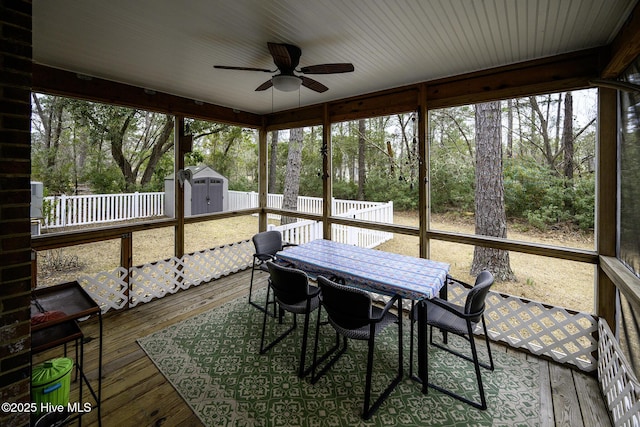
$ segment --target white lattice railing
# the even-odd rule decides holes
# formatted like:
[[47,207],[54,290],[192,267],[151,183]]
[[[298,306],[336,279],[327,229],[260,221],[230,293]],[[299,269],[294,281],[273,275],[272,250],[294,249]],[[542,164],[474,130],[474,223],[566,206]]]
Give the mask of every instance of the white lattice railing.
[[[562,363],[574,365],[586,372],[597,370],[597,321],[593,316],[490,291],[485,314],[490,337],[496,341],[501,341],[513,347],[525,349],[536,355],[543,355]],[[129,275],[130,285],[127,285],[127,271],[120,268],[111,273],[100,273],[94,276],[82,276],[78,280],[106,311],[150,301],[240,270],[248,268],[251,264],[254,248],[250,240],[185,255],[181,259],[173,258],[132,268]],[[298,232],[295,239],[285,239],[294,243],[304,243],[303,235],[312,240],[321,232],[321,224],[311,221],[307,233]],[[463,305],[466,291],[463,287],[455,284],[449,286],[449,300]]]
[[633,373],[619,345],[607,323],[603,318],[599,320],[599,332],[600,338],[598,348],[598,378],[609,409],[613,417],[614,425],[618,427],[640,427],[640,383]]
[[95,275],[86,275],[79,277],[78,281],[96,301],[101,306],[103,313],[112,309],[117,310],[138,305],[176,292],[180,289],[185,289],[247,268],[251,265],[254,248],[250,240],[239,242],[185,255],[179,259],[174,257],[164,260],[133,267],[130,272],[120,266],[112,272],[102,272]]
[[[548,357],[560,363],[573,365],[586,372],[591,372],[597,370],[597,362],[596,358],[598,341],[597,337],[598,327],[596,318],[589,314],[570,310],[495,292],[490,291],[486,300],[485,318],[490,338],[495,341],[503,342],[512,347],[524,349],[536,355]],[[464,305],[466,294],[466,288],[454,283],[448,289],[449,299],[456,304]]]

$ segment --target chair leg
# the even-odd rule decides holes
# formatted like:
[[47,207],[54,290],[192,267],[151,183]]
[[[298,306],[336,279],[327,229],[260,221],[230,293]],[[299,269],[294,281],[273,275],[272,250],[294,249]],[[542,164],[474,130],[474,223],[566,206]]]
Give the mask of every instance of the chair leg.
[[[448,352],[473,363],[477,381],[479,394],[480,398],[480,402],[475,401],[455,393],[442,387],[432,383],[428,383],[428,386],[474,407],[482,410],[486,410],[487,406],[481,374],[480,367],[485,365],[479,361],[476,345],[472,330],[471,324],[468,322],[468,337],[463,337],[470,342],[472,357],[466,355],[455,351],[449,348],[445,347],[433,342],[431,337],[431,342],[437,347]],[[493,370],[493,361],[490,355],[491,363],[491,370]],[[433,334],[433,328],[431,328],[431,335]],[[489,369],[489,365],[485,367]],[[485,332],[485,339],[486,337],[486,330]]]
[[298,376],[301,378],[307,375],[311,371],[312,367],[308,367],[305,371],[305,363],[307,350],[308,334],[309,325],[310,319],[310,314],[308,309],[306,315],[305,313],[305,318],[303,334],[303,339],[300,356],[300,362]]
[[[268,315],[268,310],[264,309],[263,312],[263,324],[261,340],[260,349],[260,354],[264,354],[288,335],[297,328],[297,319],[295,313],[292,326],[289,328],[267,345],[264,344],[265,340],[266,328],[267,319]],[[267,302],[269,299],[271,286],[268,286],[266,300]]]
[[477,351],[475,341],[472,334],[470,338],[472,351],[474,361],[474,365],[477,381],[480,397],[480,406],[477,406],[477,402],[471,402],[472,405],[484,410],[484,409],[488,408],[487,407],[482,379]]
[[273,304],[274,308],[273,317],[276,317],[276,305],[275,301],[267,301],[263,307],[252,300],[252,291],[254,279],[254,275],[257,266],[258,268],[260,264],[257,265],[254,257],[251,272],[250,286],[248,298],[248,303],[254,307],[262,311],[268,310],[269,304]]
[[368,342],[367,369],[366,375],[365,390],[364,404],[363,417],[365,420],[370,418],[375,410],[369,407],[370,403],[371,388],[372,376],[372,372],[374,356],[375,338],[375,326],[373,323],[370,328],[370,336]]
[[[314,345],[314,350],[313,363],[310,369],[312,370],[311,384],[315,384],[341,356],[347,350],[347,338],[343,336],[343,347],[340,349],[340,336],[336,330],[336,341],[334,346],[332,347],[319,358],[318,357],[319,334],[321,322],[321,310],[322,306],[320,306],[318,310],[318,316],[316,326],[316,331]],[[322,363],[330,356],[335,353],[335,355],[321,370],[317,375],[316,370],[321,363]]]
[[254,280],[254,276],[256,265],[255,256],[253,259],[251,274],[250,286],[248,300],[249,304],[255,305],[256,304],[252,304],[252,299],[251,301],[252,295],[252,289]]
[[[375,325],[371,326],[370,336],[368,344],[368,351],[367,374],[365,390],[365,398],[363,414],[363,419],[368,420],[377,410],[395,388],[401,381],[403,376],[403,363],[402,340],[402,319],[400,314],[398,321],[398,374],[381,394],[375,402],[369,407],[370,399],[374,356],[375,336]],[[402,306],[401,300],[399,300],[399,314]]]
[[489,365],[483,364],[485,363],[480,363],[481,366],[492,371],[494,370],[494,363],[490,346],[490,343],[488,335],[485,320],[483,315],[482,320],[482,321],[486,345],[489,358]]

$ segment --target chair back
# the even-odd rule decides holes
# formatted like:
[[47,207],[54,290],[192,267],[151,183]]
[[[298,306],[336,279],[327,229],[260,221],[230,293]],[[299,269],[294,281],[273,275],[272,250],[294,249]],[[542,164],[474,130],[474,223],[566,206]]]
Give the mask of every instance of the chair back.
[[323,307],[325,308],[331,321],[341,328],[348,329],[356,329],[369,324],[371,319],[371,299],[368,293],[362,290],[342,285],[334,282],[322,276],[318,276],[318,283],[321,290],[321,299]]
[[297,269],[281,266],[268,260],[267,265],[270,275],[270,283],[276,299],[285,304],[294,304],[304,300],[308,297],[309,292],[308,279],[307,275],[302,271]]
[[253,236],[252,240],[255,247],[256,255],[275,255],[277,252],[282,250],[282,237],[280,231],[276,230],[272,230],[270,231],[262,232],[257,234]]
[[470,320],[477,323],[481,318],[485,308],[485,301],[487,293],[494,282],[494,276],[487,270],[483,271],[477,276],[474,287],[470,290],[467,296],[465,306],[465,314],[478,314]]

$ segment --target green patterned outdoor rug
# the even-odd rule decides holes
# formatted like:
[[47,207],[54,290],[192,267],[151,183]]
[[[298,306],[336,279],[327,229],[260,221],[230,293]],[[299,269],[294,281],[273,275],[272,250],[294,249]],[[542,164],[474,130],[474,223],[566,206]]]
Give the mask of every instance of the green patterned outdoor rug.
[[[163,330],[138,340],[139,344],[203,422],[207,426],[415,426],[535,426],[539,424],[539,389],[537,365],[511,356],[503,352],[493,351],[496,368],[494,372],[482,370],[488,404],[487,411],[481,411],[432,389],[425,395],[421,394],[419,384],[406,378],[396,388],[368,422],[359,418],[362,411],[366,363],[366,342],[350,341],[348,350],[329,372],[312,386],[308,378],[297,378],[297,370],[303,324],[300,320],[298,329],[264,355],[259,355],[262,313],[249,305],[243,298],[171,326]],[[429,349],[430,380],[477,399],[476,382],[472,364],[434,348]],[[377,337],[374,363],[373,398],[389,383],[397,369],[397,327],[393,324]],[[321,327],[323,349],[329,348],[335,337],[331,326]],[[279,325],[271,318],[271,336],[289,325],[292,317],[285,317],[285,325]],[[406,356],[408,352],[409,330],[406,322],[405,332]],[[310,338],[313,343],[316,320],[312,320]],[[461,345],[468,344],[457,336],[449,340]],[[480,355],[486,360],[486,349]],[[409,366],[405,357],[405,372]],[[312,358],[312,344],[308,354]]]

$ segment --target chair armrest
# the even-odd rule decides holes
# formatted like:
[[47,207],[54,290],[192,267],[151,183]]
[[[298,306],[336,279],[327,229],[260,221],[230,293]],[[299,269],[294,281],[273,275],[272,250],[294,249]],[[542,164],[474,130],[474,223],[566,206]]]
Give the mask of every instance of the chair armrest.
[[437,298],[429,299],[428,302],[438,306],[462,319],[473,318],[481,315],[483,313],[470,313],[468,314],[464,313],[464,308],[460,306],[454,304],[448,301]]
[[[376,316],[371,319],[377,322],[381,320],[393,306],[396,301],[401,301],[401,297],[397,294],[396,294],[389,300],[383,309],[379,316]],[[399,307],[401,304],[401,302],[399,302]]]
[[274,255],[268,254],[254,254],[253,257],[264,263],[264,262],[271,261],[275,261],[276,257]]
[[310,296],[308,297],[315,297],[319,295],[321,291],[322,290],[318,287],[312,286],[312,291],[306,295]]
[[464,308],[445,300],[438,298],[433,298],[426,301],[429,303],[435,305],[459,317],[463,318],[466,316],[464,312]]
[[283,249],[287,247],[293,247],[298,246],[298,244],[283,242],[282,247]]

